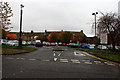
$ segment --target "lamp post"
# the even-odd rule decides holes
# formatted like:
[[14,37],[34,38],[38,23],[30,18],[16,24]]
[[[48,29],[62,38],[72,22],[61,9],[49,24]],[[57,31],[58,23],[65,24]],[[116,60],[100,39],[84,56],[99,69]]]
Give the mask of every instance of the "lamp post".
[[21,5],[20,16],[20,26],[19,39],[19,46],[22,47],[22,16],[23,12],[22,8],[24,7],[21,3],[20,7]]
[[96,13],[93,13],[91,14],[95,16],[95,37],[96,35],[96,16],[98,13],[97,11]]

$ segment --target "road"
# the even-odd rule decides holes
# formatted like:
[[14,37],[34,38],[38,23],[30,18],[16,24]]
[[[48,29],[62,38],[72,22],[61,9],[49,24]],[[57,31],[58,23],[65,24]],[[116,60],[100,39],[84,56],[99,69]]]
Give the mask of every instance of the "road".
[[[11,56],[3,56],[2,59],[2,74],[3,78],[120,78],[120,66],[106,62],[98,60],[98,59],[93,58],[81,51],[75,50],[71,48],[69,48],[65,46],[45,46],[43,47],[37,49],[39,50],[29,53],[22,54]],[[56,48],[62,49],[65,51],[54,51],[52,50]]]

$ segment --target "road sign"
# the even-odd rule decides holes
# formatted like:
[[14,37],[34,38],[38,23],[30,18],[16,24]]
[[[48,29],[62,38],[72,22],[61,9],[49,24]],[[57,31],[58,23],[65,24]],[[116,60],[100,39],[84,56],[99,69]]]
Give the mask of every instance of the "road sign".
[[100,43],[103,44],[107,44],[108,42],[108,38],[107,33],[103,33],[105,34],[100,34]]

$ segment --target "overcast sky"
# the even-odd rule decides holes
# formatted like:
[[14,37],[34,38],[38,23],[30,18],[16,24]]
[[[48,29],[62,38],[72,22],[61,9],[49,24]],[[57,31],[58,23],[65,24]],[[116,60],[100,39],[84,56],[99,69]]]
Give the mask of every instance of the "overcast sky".
[[[86,35],[94,35],[94,29],[92,28],[92,24],[94,21],[94,16],[91,14],[94,12],[98,12],[100,11],[104,13],[108,12],[113,12],[117,13],[118,11],[118,4],[119,0],[4,0],[2,1],[7,1],[10,5],[13,11],[14,16],[11,19],[12,25],[14,28],[10,31],[19,31],[20,13],[20,4],[22,4],[26,7],[23,8],[23,27],[22,29],[25,33],[25,31],[30,32],[32,29],[34,32],[38,32],[42,31],[42,33],[45,29],[49,31],[52,30],[52,31],[59,30],[66,30],[79,31],[83,30]],[[100,15],[101,16],[100,12],[97,16],[98,19]]]

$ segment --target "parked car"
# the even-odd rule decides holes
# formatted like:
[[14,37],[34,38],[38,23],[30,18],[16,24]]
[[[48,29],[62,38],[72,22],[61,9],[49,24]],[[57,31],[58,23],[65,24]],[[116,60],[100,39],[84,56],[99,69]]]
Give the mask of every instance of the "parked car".
[[7,42],[9,42],[5,39],[0,39],[0,45],[7,45]]
[[56,43],[52,43],[54,42],[50,43],[51,46],[56,46]]
[[116,49],[120,51],[120,46],[115,46]]
[[31,41],[31,44],[29,45],[35,45],[37,43],[35,41]]
[[11,40],[7,42],[7,45],[12,46],[18,46],[19,42],[20,41],[15,40]]
[[81,46],[83,47],[81,48],[93,49],[95,48],[95,45],[90,44],[86,44]]
[[62,43],[62,46],[66,46],[67,44],[66,43]]
[[41,43],[41,40],[35,40],[36,44],[37,42]]
[[108,50],[109,48],[108,49],[107,45],[99,45],[98,44],[97,49],[102,50]]
[[81,47],[81,44],[75,43],[71,43],[67,44],[67,46],[73,48],[77,48]]
[[59,42],[58,45],[61,46],[62,46],[62,42]]
[[31,41],[27,41],[26,43],[27,45],[31,45]]
[[45,41],[41,43],[45,46],[50,46],[50,42],[45,42]]
[[38,47],[42,47],[42,44],[40,42],[36,42],[35,46]]

